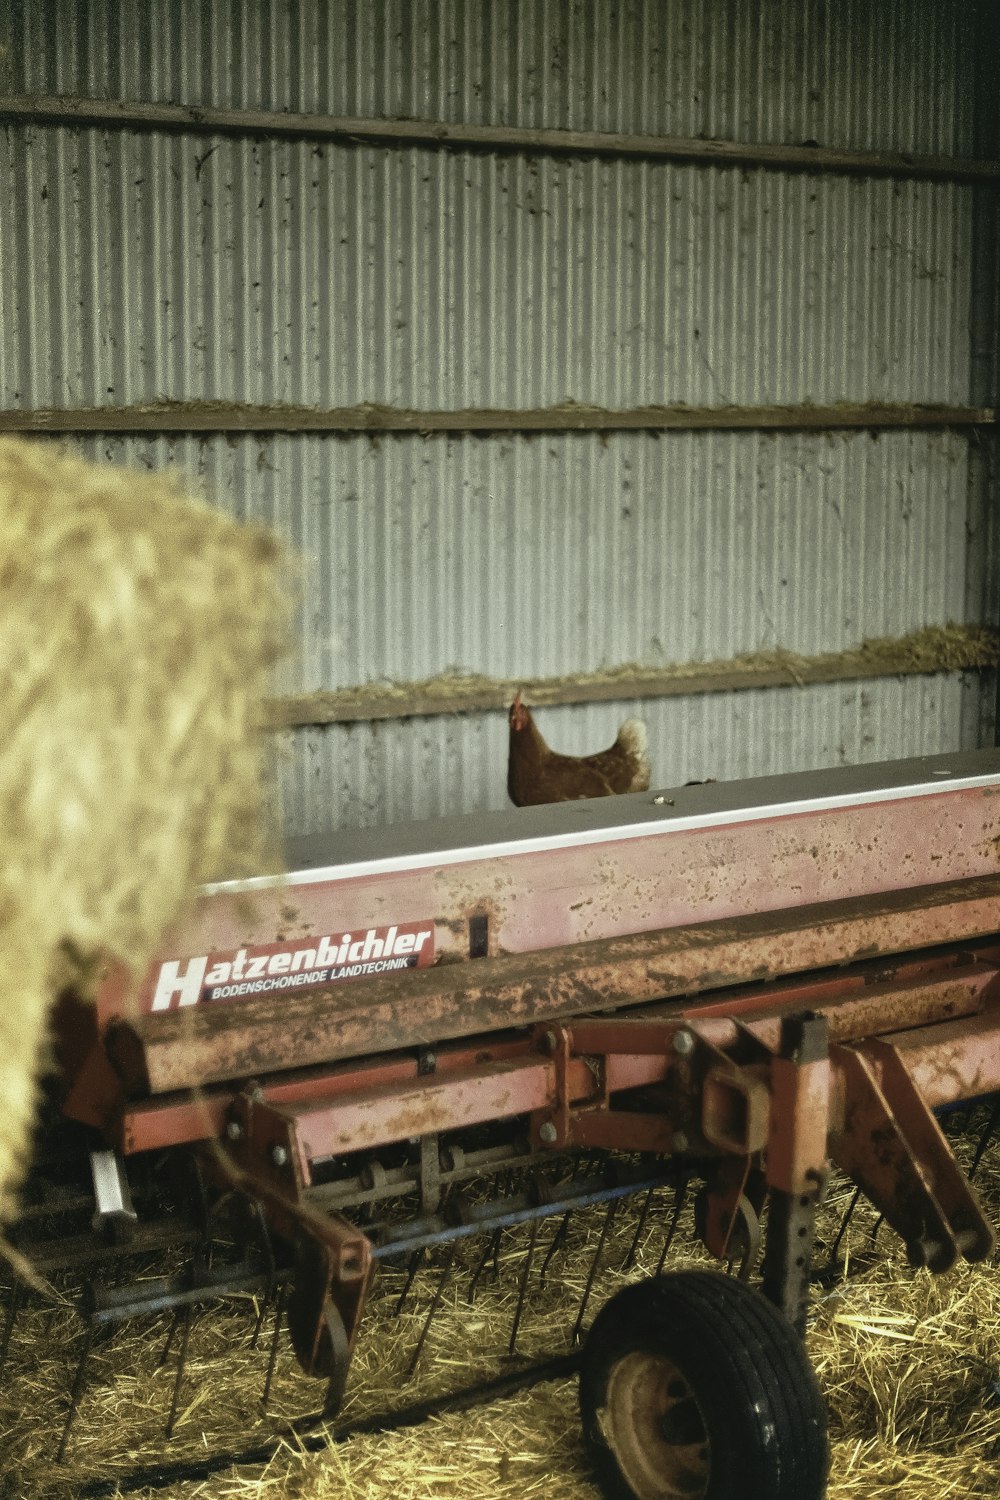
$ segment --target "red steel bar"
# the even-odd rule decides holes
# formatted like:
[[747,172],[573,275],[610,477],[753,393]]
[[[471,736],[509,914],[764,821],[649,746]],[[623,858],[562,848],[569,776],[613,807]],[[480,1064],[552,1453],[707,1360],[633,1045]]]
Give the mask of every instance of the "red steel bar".
[[[898,1055],[922,1097],[932,1109],[946,1103],[970,1099],[1000,1090],[1000,1009],[992,1007],[984,1013],[937,1025],[897,1033],[883,1042]],[[872,1048],[873,1067],[878,1071],[878,1054]]]
[[118,1025],[108,1037],[108,1048],[127,1079],[154,1094],[371,1054],[374,1038],[385,1051],[426,1045],[490,1030],[615,1009],[622,1006],[787,975],[855,960],[993,935],[1000,930],[1000,877],[994,876],[646,934],[530,954],[516,954],[366,980],[307,995],[269,996],[235,1005],[195,1006],[186,1011],[138,1017]]
[[338,959],[386,959],[391,942],[394,964],[403,950],[420,959],[470,960],[469,919],[486,921],[488,954],[532,954],[556,948],[996,874],[1000,800],[991,782],[1000,772],[996,757],[980,753],[872,768],[855,768],[736,784],[693,786],[651,796],[608,798],[337,837],[289,850],[290,874],[207,891],[184,924],[167,938],[160,958],[132,995],[121,974],[111,974],[98,999],[102,1023],[133,1010],[198,1008],[209,990],[215,1004],[240,1009],[260,984],[289,1003],[325,982],[309,975],[364,972]]
[[[508,1060],[485,1065],[465,1073],[423,1077],[404,1087],[390,1085],[366,1091],[338,1101],[301,1102],[282,1111],[293,1122],[309,1161],[379,1146],[425,1134],[529,1113],[555,1104],[555,1067],[551,1061],[537,1056],[527,1061]],[[583,1062],[575,1062],[572,1087],[581,1094],[587,1091],[588,1072]]]

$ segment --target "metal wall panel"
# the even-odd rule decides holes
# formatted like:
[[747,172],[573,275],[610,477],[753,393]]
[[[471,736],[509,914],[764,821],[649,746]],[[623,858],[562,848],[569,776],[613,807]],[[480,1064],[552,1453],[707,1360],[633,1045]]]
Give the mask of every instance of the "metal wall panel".
[[[286,668],[279,687],[298,692],[375,680],[414,680],[449,669],[507,678],[586,671],[605,666],[717,658],[780,646],[804,653],[839,649],[871,636],[897,636],[943,620],[982,618],[985,515],[966,508],[966,441],[953,433],[716,435],[670,433],[489,439],[288,437],[87,440],[79,446],[91,457],[143,467],[176,464],[234,514],[272,525],[306,560],[299,630],[304,649]],[[932,678],[549,710],[539,720],[561,749],[584,752],[611,741],[620,718],[637,711],[647,721],[661,779],[742,775],[973,745],[981,735],[978,683]],[[295,830],[502,805],[506,738],[502,715],[334,726],[287,734],[281,759],[285,817]]]
[[611,407],[682,401],[697,405],[892,400],[962,404],[969,394],[971,191],[951,184],[831,178],[623,161],[567,161],[138,134],[7,127],[0,165],[12,191],[0,194],[0,405],[39,406],[125,404],[166,397],[341,405],[370,402],[429,408],[544,406],[571,399]]
[[[998,200],[957,186],[612,161],[562,160],[134,132],[6,127],[0,154],[0,406],[118,405],[162,398],[345,405],[368,401],[419,407],[542,406],[569,398],[605,406],[881,400],[961,403],[969,399],[975,243]],[[998,578],[987,552],[987,489],[974,447],[957,433],[709,434],[436,438],[319,437],[90,440],[83,449],[114,462],[177,463],[221,505],[275,525],[305,557],[300,654],[278,685],[290,691],[432,675],[450,668],[513,677],[717,657],[758,649],[830,650],[932,623],[996,620]],[[975,9],[960,3],[662,0],[420,0],[236,1],[47,0],[5,8],[0,20],[0,90],[211,105],[609,130],[964,154],[977,150]],[[649,722],[658,780],[741,775],[973,745],[988,733],[992,706],[978,678],[938,677],[546,711],[540,721],[560,749],[581,752],[610,741],[619,718],[637,709]],[[285,821],[295,831],[503,805],[506,738],[500,715],[313,728],[280,737]]]
[[[805,768],[890,759],[974,747],[978,683],[952,675],[760,691],[678,700],[594,705],[538,711],[538,723],[555,748],[571,752],[610,744],[622,719],[638,713],[648,725],[655,785],[672,786],[711,775],[720,780]],[[282,735],[277,750],[282,815],[290,833],[315,832],[506,806],[507,727],[501,715],[476,715],[436,721],[420,720],[332,726]]]
[[0,85],[9,92],[142,99],[199,105],[629,132],[965,154],[971,150],[975,21],[972,7],[957,0],[835,0],[683,0],[376,0],[68,0],[23,0],[6,4]]
[[304,651],[283,686],[296,692],[376,680],[422,679],[450,669],[505,678],[583,672],[630,662],[657,664],[784,648],[806,654],[849,647],[865,637],[896,636],[942,621],[974,618],[967,524],[981,545],[983,520],[966,513],[966,440],[952,433],[819,434],[695,433],[537,436],[497,439],[310,436],[88,441],[81,446],[95,457],[155,467],[177,462],[222,506],[276,528],[306,560]]

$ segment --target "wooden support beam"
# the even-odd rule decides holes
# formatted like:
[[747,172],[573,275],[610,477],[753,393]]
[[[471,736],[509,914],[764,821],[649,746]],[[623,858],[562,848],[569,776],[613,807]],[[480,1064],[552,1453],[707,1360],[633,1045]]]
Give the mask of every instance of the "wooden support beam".
[[994,185],[1000,182],[1000,161],[886,151],[854,151],[815,145],[740,142],[633,134],[446,122],[416,119],[377,119],[54,96],[0,96],[0,120],[51,126],[181,132],[186,134],[281,137],[341,143],[531,154],[648,159],[715,166],[924,179]]
[[730,659],[651,668],[637,665],[564,677],[505,679],[447,674],[420,682],[380,683],[273,698],[267,706],[267,727],[276,728],[506,710],[519,688],[530,706],[541,706],[674,697],[743,690],[995,668],[1000,662],[1000,635],[984,626],[929,627],[900,638],[867,640],[856,648],[807,656],[781,650],[749,654]]
[[0,432],[71,434],[216,433],[395,433],[399,434],[727,430],[817,431],[850,429],[983,428],[996,427],[996,407],[901,403],[858,403],[701,407],[679,404],[610,409],[570,401],[549,407],[528,409],[495,409],[421,410],[370,404],[326,409],[283,404],[261,405],[216,400],[160,401],[127,406],[66,409],[0,410]]

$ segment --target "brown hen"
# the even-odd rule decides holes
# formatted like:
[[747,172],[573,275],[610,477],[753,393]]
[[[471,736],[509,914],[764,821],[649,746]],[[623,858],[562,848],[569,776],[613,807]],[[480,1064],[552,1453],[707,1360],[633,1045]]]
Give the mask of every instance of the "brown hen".
[[649,789],[651,773],[645,724],[636,719],[630,719],[623,724],[614,743],[609,749],[590,755],[578,757],[557,753],[548,747],[518,693],[509,711],[508,793],[514,805],[525,806],[642,791]]

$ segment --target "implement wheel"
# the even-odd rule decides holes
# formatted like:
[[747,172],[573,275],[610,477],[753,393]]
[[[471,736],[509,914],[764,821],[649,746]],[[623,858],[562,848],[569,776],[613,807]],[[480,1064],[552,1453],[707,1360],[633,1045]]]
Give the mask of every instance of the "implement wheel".
[[653,1278],[621,1291],[602,1308],[586,1340],[580,1374],[580,1402],[584,1433],[600,1486],[609,1500],[822,1500],[828,1467],[825,1409],[813,1369],[791,1324],[758,1292],[722,1274],[694,1271]]

